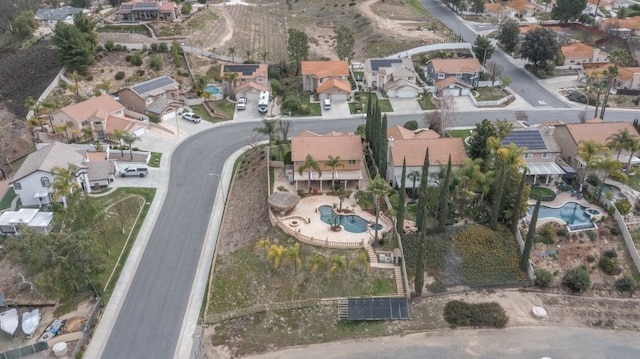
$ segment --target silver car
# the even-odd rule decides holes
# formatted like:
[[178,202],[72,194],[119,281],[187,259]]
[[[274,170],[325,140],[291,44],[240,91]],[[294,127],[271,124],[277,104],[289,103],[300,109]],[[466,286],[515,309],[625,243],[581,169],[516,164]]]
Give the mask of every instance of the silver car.
[[183,113],[182,118],[191,122],[195,123],[199,123],[202,119],[201,117],[192,112],[185,112],[187,113]]

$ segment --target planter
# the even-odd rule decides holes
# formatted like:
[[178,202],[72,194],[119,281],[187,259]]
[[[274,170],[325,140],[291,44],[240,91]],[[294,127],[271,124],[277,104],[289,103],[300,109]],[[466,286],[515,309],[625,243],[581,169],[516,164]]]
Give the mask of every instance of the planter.
[[299,222],[296,220],[292,221],[291,221],[289,225],[291,227],[295,227],[299,226]]

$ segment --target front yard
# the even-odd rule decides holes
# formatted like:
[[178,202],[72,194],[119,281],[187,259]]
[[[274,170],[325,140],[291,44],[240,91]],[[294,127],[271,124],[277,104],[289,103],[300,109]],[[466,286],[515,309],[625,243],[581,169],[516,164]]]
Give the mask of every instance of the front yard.
[[483,87],[474,89],[474,96],[477,101],[497,101],[509,95],[503,89],[495,87]]

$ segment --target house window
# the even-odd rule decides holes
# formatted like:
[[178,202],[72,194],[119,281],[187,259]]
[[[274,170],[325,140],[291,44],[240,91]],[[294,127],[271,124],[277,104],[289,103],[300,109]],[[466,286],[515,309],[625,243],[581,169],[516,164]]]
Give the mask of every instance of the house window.
[[575,63],[575,60],[570,60],[570,64],[571,64]]
[[150,98],[147,98],[146,102],[149,104],[152,103],[153,99],[154,98],[148,97]]
[[50,185],[50,181],[48,177],[42,177],[41,179],[41,183],[42,187],[48,188]]
[[456,73],[455,77],[457,78],[461,78],[462,76],[462,74],[460,73]]
[[264,83],[265,81],[265,79],[260,77],[261,78],[257,78],[257,83]]
[[551,158],[551,153],[543,153],[542,157],[543,159],[547,159]]
[[408,76],[408,81],[413,81],[416,79],[414,77],[410,76],[409,78]]
[[356,164],[356,160],[348,160],[348,164],[352,165],[355,164]]
[[437,78],[439,79],[443,79],[445,78],[445,74],[443,73],[438,73]]
[[86,121],[82,121],[81,124],[82,127],[89,126],[89,122],[87,119]]
[[533,154],[531,153],[525,153],[524,156],[525,159],[531,159],[533,158]]
[[14,190],[21,190],[22,188],[20,183],[18,182],[14,182],[13,185]]

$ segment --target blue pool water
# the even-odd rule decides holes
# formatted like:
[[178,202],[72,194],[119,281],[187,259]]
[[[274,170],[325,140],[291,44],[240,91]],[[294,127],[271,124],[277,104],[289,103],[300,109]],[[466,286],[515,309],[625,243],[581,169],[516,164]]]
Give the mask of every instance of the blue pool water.
[[608,191],[612,192],[613,196],[613,198],[618,198],[621,191],[617,186],[616,186],[608,184],[604,184],[602,187],[602,194],[605,195]]
[[207,85],[209,86],[205,87],[205,91],[209,92],[215,95],[220,93],[219,87],[218,89],[215,85]]
[[[540,206],[539,214],[539,218],[557,218],[567,223],[570,230],[576,230],[596,228],[595,224],[591,220],[591,216],[590,212],[595,214],[593,209],[588,208],[576,202],[566,202],[563,206],[556,208],[543,205]],[[535,206],[531,206],[527,213],[532,216]]]
[[[339,223],[340,223],[345,230],[352,233],[362,233],[366,231],[369,227],[369,222],[359,216],[355,215],[340,215],[341,219]],[[335,219],[336,214],[334,214],[332,207],[328,205],[324,205],[319,207],[319,211],[323,222],[331,225]]]

